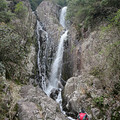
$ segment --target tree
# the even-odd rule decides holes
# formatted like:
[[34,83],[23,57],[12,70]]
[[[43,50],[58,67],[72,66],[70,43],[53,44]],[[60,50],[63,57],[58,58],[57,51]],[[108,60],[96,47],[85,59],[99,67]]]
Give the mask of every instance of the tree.
[[67,15],[67,19],[68,19],[77,26],[78,29],[80,25],[81,27],[81,22],[83,26],[87,28],[89,26],[94,26],[96,22],[98,23],[102,20],[108,18],[108,16],[112,15],[113,14],[119,9],[120,9],[120,2],[117,0],[66,0],[68,5]]
[[66,4],[66,0],[51,0],[54,2],[62,6],[65,6]]
[[10,21],[14,15],[14,14],[9,11],[8,10],[7,2],[4,0],[0,0],[0,22],[5,22],[6,23]]
[[15,8],[15,12],[18,18],[22,19],[23,17],[24,19],[27,13],[27,7],[22,3],[24,2],[20,2],[16,4]]
[[4,11],[7,7],[7,4],[5,0],[0,0],[0,11]]
[[44,0],[29,0],[31,5],[32,10],[36,10],[37,6]]

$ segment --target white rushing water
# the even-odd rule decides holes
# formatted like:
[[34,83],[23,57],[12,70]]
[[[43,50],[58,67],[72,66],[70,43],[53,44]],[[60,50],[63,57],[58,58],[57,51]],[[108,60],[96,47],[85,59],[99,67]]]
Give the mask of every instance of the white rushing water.
[[44,59],[41,64],[41,62],[40,58],[41,60],[40,56],[41,50],[40,37],[40,31],[45,33],[46,39],[46,46],[48,42],[48,33],[47,32],[43,30],[42,26],[41,26],[39,21],[37,21],[37,37],[38,47],[37,60],[38,69],[39,73],[39,77],[40,77],[42,81],[41,80],[41,85],[44,92],[46,89],[46,78],[47,80],[46,73],[46,61],[45,63],[47,51],[47,45],[45,51]]
[[[50,82],[46,91],[45,91],[47,95],[50,95],[52,89],[58,89],[60,84],[61,84],[60,82],[61,72],[62,62],[63,56],[64,46],[64,42],[67,38],[67,36],[68,30],[66,30],[61,36],[57,50],[56,55],[51,68],[50,81]],[[64,29],[65,27],[65,19],[67,8],[68,7],[63,7],[61,11],[60,18],[60,23],[63,27]]]
[[61,11],[60,18],[60,24],[64,27],[62,28],[66,28],[65,21],[66,13],[67,9],[67,5],[66,7],[63,7]]
[[59,79],[61,78],[59,78],[60,76],[58,75],[62,74],[59,72],[61,72],[60,68],[61,69],[63,54],[64,48],[64,41],[67,37],[67,32],[69,31],[65,31],[65,33],[61,36],[60,41],[56,55],[55,59],[52,66],[51,72],[50,83],[54,86],[52,87],[58,88]]

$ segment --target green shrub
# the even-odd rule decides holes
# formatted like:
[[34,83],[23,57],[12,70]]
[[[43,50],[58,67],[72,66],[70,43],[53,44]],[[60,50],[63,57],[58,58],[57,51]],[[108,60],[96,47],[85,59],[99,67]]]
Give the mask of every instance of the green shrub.
[[43,0],[29,0],[31,5],[32,10],[34,10],[35,11],[37,7]]
[[[120,28],[120,9],[117,9],[119,10],[115,13],[114,14],[114,15],[108,17],[108,21],[109,21],[107,26],[101,28],[102,32],[108,31],[112,30],[112,27],[117,27],[119,32]],[[119,34],[119,33],[118,32],[118,34]]]
[[55,3],[60,5],[61,6],[66,6],[67,2],[66,4],[66,0],[51,0],[52,2],[56,2]]
[[96,24],[94,23],[98,23],[102,20],[106,18],[113,13],[117,11],[120,7],[120,2],[116,0],[67,0],[68,7],[67,14],[67,19],[68,19],[74,24],[76,25],[74,26],[77,26],[82,23],[83,23],[84,27],[88,27],[89,26],[93,27]]
[[101,0],[101,4],[106,7],[111,7],[118,8],[119,10],[120,6],[120,1],[118,0]]
[[13,18],[14,14],[9,11],[8,12],[7,2],[4,0],[0,0],[0,22],[4,22],[7,23],[8,22]]
[[90,71],[90,73],[88,73],[96,77],[101,79],[103,76],[104,75],[103,70],[98,67],[93,67]]
[[94,100],[93,100],[97,106],[101,108],[102,106],[103,108],[104,97],[102,96],[100,97],[94,98]]
[[22,3],[24,2],[20,2],[16,4],[15,8],[15,12],[18,18],[22,19],[23,17],[24,19],[27,13],[27,7]]
[[8,12],[4,11],[0,11],[0,22],[5,22],[6,23],[10,22],[10,21],[14,16],[14,14],[9,11]]
[[7,9],[7,2],[4,0],[0,0],[0,11],[5,11],[3,10]]

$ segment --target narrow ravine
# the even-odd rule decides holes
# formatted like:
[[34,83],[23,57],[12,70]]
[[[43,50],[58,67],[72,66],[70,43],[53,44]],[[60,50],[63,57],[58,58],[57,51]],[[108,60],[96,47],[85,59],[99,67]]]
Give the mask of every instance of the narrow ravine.
[[[68,29],[67,31],[65,23],[66,22],[65,19],[67,8],[68,7],[63,7],[61,10],[60,19],[60,23],[62,26],[64,31],[63,32],[63,33],[60,38],[58,46],[56,51],[55,56],[52,63],[51,68],[50,76],[48,80],[47,81],[46,68],[46,64],[45,64],[46,62],[44,61],[45,60],[47,55],[46,56],[47,52],[47,45],[46,45],[45,50],[44,59],[42,58],[41,58],[40,54],[44,51],[41,51],[41,47],[40,36],[41,32],[45,32],[46,40],[46,44],[49,44],[48,43],[48,34],[47,32],[43,30],[42,26],[41,26],[39,21],[37,21],[37,34],[38,48],[37,61],[39,76],[41,79],[40,83],[39,81],[41,87],[46,94],[50,97],[51,97],[59,103],[60,105],[61,110],[63,114],[66,114],[64,110],[63,112],[62,103],[62,97],[61,93],[63,88],[63,86],[61,82],[61,76],[62,64],[64,48],[64,42],[67,38]],[[68,117],[68,119],[73,120],[75,120],[70,117]],[[42,72],[42,68],[44,68],[43,70]],[[43,62],[44,63],[40,62],[43,61]],[[42,59],[43,59],[43,60],[40,60]]]
[[[61,80],[61,74],[62,62],[63,56],[64,46],[64,42],[67,38],[67,36],[68,30],[66,30],[65,23],[65,19],[67,7],[63,7],[65,8],[62,8],[60,16],[60,23],[63,27],[65,30],[63,34],[62,33],[61,37],[59,41],[59,44],[57,49],[55,57],[52,64],[50,77],[48,86],[45,92],[46,92],[46,93],[49,97],[52,92],[58,93],[57,94],[57,96],[56,101],[61,104],[62,100],[61,102],[62,98],[61,100],[61,91],[63,87],[60,80]],[[55,92],[56,91],[58,92]]]

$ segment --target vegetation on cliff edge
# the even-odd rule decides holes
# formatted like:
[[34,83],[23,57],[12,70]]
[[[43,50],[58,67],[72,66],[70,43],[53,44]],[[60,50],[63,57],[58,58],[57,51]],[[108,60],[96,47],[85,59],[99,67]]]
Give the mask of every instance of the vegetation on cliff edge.
[[[30,6],[26,6],[27,3],[24,3],[27,1],[15,0],[0,0],[0,120],[7,119],[11,119],[9,120],[15,119],[16,112],[15,108],[16,102],[19,98],[17,98],[19,91],[20,86],[19,85],[28,83],[29,77],[27,72],[26,74],[26,64],[27,60],[26,59],[29,52],[30,46],[33,42],[33,33],[30,32],[32,31],[31,24],[31,20],[28,21],[30,14],[27,13],[30,12],[28,8]],[[3,70],[4,71],[5,70],[4,74],[1,74]]]

